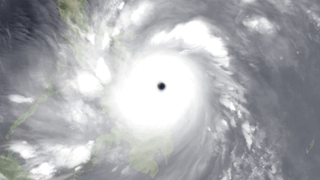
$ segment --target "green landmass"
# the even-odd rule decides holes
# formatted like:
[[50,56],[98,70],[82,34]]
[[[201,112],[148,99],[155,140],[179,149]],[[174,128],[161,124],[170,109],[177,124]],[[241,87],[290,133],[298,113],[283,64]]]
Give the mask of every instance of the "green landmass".
[[57,60],[57,64],[56,67],[58,72],[60,73],[65,67],[65,65],[61,63],[58,61]]
[[0,160],[0,172],[6,179],[11,180],[35,180],[31,178],[30,177],[31,174],[28,172],[21,166],[19,161],[14,157],[10,151],[9,151],[6,157],[5,153],[1,155]]
[[[68,43],[72,49],[74,54],[77,61],[81,62],[86,58],[86,54],[87,50],[83,43],[84,42],[79,41],[79,37],[81,40],[81,35],[87,33],[89,29],[88,20],[89,20],[86,14],[85,9],[87,2],[86,0],[58,0],[58,7],[60,14],[62,20],[68,25],[69,31],[68,33],[69,35],[67,39],[69,39],[65,42]],[[65,37],[64,34],[63,37]]]
[[314,147],[315,138],[315,134],[314,137],[312,141],[309,146],[310,146],[308,150],[308,148],[306,148],[306,154],[308,154],[310,150]]
[[58,93],[54,91],[52,85],[52,80],[50,79],[49,87],[46,92],[46,93],[43,94],[35,103],[26,113],[22,115],[14,122],[5,138],[8,140],[11,133],[12,135],[13,133],[15,128],[25,122],[27,118],[34,114],[38,108],[39,104],[46,101],[48,97],[52,95]]
[[[70,180],[76,180],[76,178],[77,178],[81,175],[86,172],[85,170],[78,170],[76,171],[74,177]],[[87,172],[88,172],[89,171],[87,171]]]
[[[62,19],[71,27],[74,27],[69,30],[79,38],[80,31],[88,31],[88,19],[84,10],[84,9],[87,4],[87,0],[58,0],[58,6],[60,13]],[[52,79],[50,79],[50,85],[46,93],[41,96],[35,103],[26,113],[22,115],[14,122],[6,136],[5,139],[9,140],[10,134],[13,134],[15,128],[25,122],[27,118],[34,114],[38,108],[39,104],[46,101],[49,96],[59,93],[54,91],[52,87]],[[83,46],[75,45],[78,43],[70,41],[69,43],[73,50],[76,58],[80,61],[82,60],[82,57],[85,57],[83,53],[85,52]],[[59,62],[58,61],[56,67],[59,73],[64,69],[65,65]]]
[[88,32],[88,18],[84,9],[86,7],[87,3],[87,1],[85,0],[58,0],[58,8],[60,12],[61,18],[63,20],[71,27],[74,27],[70,30],[74,33],[80,33],[77,31],[81,30],[86,32],[87,30]]
[[98,160],[96,157],[103,144],[107,142],[109,149],[113,146],[119,146],[121,140],[129,143],[132,147],[129,153],[129,161],[132,168],[137,170],[145,174],[149,174],[153,180],[154,176],[155,177],[159,170],[157,163],[153,159],[155,155],[161,151],[165,159],[165,163],[167,164],[169,155],[173,152],[174,147],[174,143],[171,139],[170,134],[164,135],[158,137],[152,138],[146,141],[135,138],[134,134],[128,133],[124,127],[115,127],[111,129],[111,133],[99,136],[96,140],[96,144],[92,152],[93,156],[92,161],[93,164],[97,164]]

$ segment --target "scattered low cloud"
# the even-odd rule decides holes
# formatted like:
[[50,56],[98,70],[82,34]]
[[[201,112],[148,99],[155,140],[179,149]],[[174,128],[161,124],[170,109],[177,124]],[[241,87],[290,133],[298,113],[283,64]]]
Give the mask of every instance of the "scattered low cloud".
[[242,126],[242,132],[245,138],[247,145],[248,149],[251,149],[251,146],[253,142],[253,137],[252,133],[254,130],[250,125],[248,121],[247,121],[243,123]]
[[267,18],[258,16],[254,16],[252,17],[248,17],[243,20],[243,25],[250,29],[251,30],[262,34],[269,35],[274,33],[276,29],[274,23],[270,22]]

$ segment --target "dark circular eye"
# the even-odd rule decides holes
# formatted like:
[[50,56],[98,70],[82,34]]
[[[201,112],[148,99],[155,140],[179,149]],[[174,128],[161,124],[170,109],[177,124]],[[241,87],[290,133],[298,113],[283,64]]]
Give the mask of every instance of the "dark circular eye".
[[160,82],[158,85],[158,89],[160,90],[164,90],[166,86],[164,83]]

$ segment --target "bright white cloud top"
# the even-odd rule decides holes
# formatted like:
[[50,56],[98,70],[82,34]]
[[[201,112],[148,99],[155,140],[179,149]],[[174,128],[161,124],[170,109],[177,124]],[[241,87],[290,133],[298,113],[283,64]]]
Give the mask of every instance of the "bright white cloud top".
[[[193,67],[188,64],[188,60],[180,54],[173,54],[166,52],[161,53],[154,53],[141,58],[133,66],[127,78],[124,79],[122,86],[117,89],[115,100],[121,113],[130,127],[134,127],[138,129],[144,129],[148,128],[150,130],[169,128],[178,123],[182,116],[188,109],[191,103],[197,100],[198,94],[196,77],[193,70]],[[156,86],[160,83],[165,83],[165,89],[161,90]]]
[[95,72],[96,77],[98,77],[101,83],[106,84],[111,80],[111,74],[109,68],[105,62],[105,61],[101,56],[98,60],[96,67]]
[[21,104],[19,103],[30,103],[34,102],[34,99],[30,97],[28,97],[28,98],[21,95],[16,94],[12,94],[8,96],[8,99],[13,102]]
[[52,177],[52,173],[54,173],[55,172],[54,167],[51,163],[46,162],[44,163],[43,163],[37,167],[32,169],[30,172],[35,176],[33,177],[40,180],[43,179],[48,179]]
[[245,26],[251,30],[254,31],[258,32],[262,34],[270,34],[274,33],[276,29],[275,25],[266,18],[264,17],[256,16],[252,16],[254,17],[249,17],[244,19],[243,23],[244,25]]
[[20,156],[24,158],[24,159],[28,159],[33,158],[37,156],[36,149],[36,148],[30,145],[25,141],[21,142],[23,143],[18,142],[11,145],[11,147],[12,151],[13,151],[20,154]]
[[[98,79],[93,75],[87,72],[83,71],[81,71],[80,73],[79,71],[77,78],[78,88],[81,94],[88,97],[96,97],[98,93],[102,91],[102,87]],[[97,75],[101,75],[101,72],[98,67]],[[99,68],[103,68],[105,67],[101,67]]]
[[225,47],[225,43],[223,42],[222,38],[211,35],[210,26],[204,21],[199,19],[195,19],[188,22],[179,24],[173,28],[170,32],[162,31],[154,35],[151,39],[151,44],[157,44],[171,42],[174,40],[182,40],[190,49],[197,50],[204,50],[206,51],[216,58],[216,62],[227,67],[229,63],[228,53]]

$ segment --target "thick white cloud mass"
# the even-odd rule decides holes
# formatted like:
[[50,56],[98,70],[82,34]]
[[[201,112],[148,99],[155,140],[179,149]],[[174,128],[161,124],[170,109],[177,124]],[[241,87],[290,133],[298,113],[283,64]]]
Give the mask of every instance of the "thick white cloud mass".
[[32,174],[33,174],[35,178],[40,180],[44,179],[48,179],[52,177],[52,173],[54,173],[55,172],[54,167],[52,164],[46,162],[41,164],[38,167],[34,168],[30,171],[31,173]]
[[105,62],[105,61],[101,56],[98,60],[95,71],[95,74],[99,79],[101,83],[106,84],[110,82],[111,78],[111,74],[108,66]]
[[13,151],[20,154],[20,156],[24,158],[24,159],[28,159],[33,158],[37,156],[36,149],[36,148],[32,146],[25,141],[21,142],[17,142],[11,145],[11,147],[10,147],[12,150]]
[[[181,119],[190,106],[191,103],[195,103],[198,99],[199,90],[197,88],[196,78],[193,73],[193,68],[183,61],[183,56],[176,55],[162,54],[163,53],[155,54],[154,53],[150,56],[143,57],[138,61],[140,61],[133,69],[124,83],[124,87],[118,89],[115,97],[115,101],[118,102],[119,108],[124,117],[129,120],[130,126],[137,126],[137,128],[151,129],[168,128],[176,123],[177,120]],[[157,87],[157,84],[162,82],[165,83],[166,87],[162,93]]]
[[34,102],[34,99],[29,97],[29,98],[16,94],[11,94],[13,95],[9,95],[8,98],[10,101],[17,103],[30,103]]

